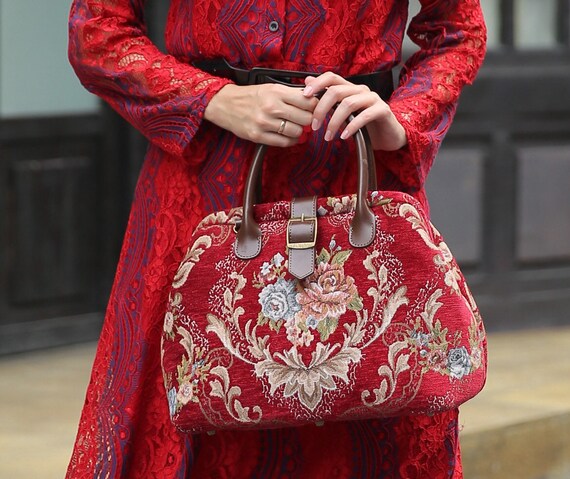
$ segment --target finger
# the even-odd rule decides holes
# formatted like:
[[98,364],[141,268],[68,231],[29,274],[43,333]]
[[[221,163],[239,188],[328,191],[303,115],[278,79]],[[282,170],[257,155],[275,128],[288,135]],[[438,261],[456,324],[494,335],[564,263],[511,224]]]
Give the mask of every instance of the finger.
[[301,127],[310,125],[312,121],[313,117],[313,113],[308,111],[304,110],[288,105],[284,105],[280,113],[276,115],[279,120],[284,119],[288,121]]
[[318,103],[317,98],[308,98],[304,96],[301,87],[293,87],[277,84],[269,84],[261,91],[264,96],[264,101],[270,104],[275,104],[276,100],[295,107],[302,110],[312,112]]
[[298,138],[293,138],[280,134],[275,131],[267,131],[256,130],[248,132],[250,133],[244,138],[258,144],[262,144],[270,146],[285,147],[289,147],[294,145],[298,143]]
[[349,84],[344,85],[330,86],[320,100],[319,103],[313,112],[312,129],[317,130],[322,126],[326,117],[334,107],[348,97],[369,91],[365,86],[348,83]]
[[352,121],[347,124],[341,134],[341,139],[347,139],[351,137],[360,129],[376,120],[380,120],[383,118],[387,118],[392,114],[387,104],[378,102],[367,108],[362,110]]
[[303,92],[303,89],[299,88],[290,88],[286,93],[283,99],[284,102],[290,105],[305,111],[312,113],[318,104],[319,100],[313,96],[309,97],[306,97]]
[[[377,94],[373,92],[367,91],[366,92],[360,93],[346,97],[339,103],[329,121],[327,126],[327,130],[325,134],[325,140],[330,141],[337,133],[341,129],[345,130],[344,125],[347,121],[350,115],[368,109],[374,105],[383,103]],[[366,119],[368,113],[365,116]]]
[[350,85],[351,83],[345,79],[343,77],[332,72],[326,72],[316,77],[310,76],[305,78],[305,87],[303,90],[303,96],[310,97],[327,88],[334,85]]
[[[260,89],[261,101],[261,114],[270,119],[281,121],[283,119],[287,120],[302,126],[310,125],[312,120],[312,113],[319,101],[315,98],[305,98],[299,88],[273,84],[274,85],[262,85],[267,88]],[[267,129],[271,129],[268,125]]]

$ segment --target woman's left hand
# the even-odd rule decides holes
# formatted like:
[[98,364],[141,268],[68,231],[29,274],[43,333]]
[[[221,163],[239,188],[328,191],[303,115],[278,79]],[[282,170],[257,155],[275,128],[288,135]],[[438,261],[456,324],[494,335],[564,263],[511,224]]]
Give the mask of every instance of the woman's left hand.
[[[317,130],[322,127],[327,114],[337,105],[328,123],[324,139],[329,142],[340,130],[340,138],[345,139],[350,138],[358,129],[366,126],[371,138],[373,148],[388,151],[393,151],[401,148],[407,144],[407,140],[405,131],[388,106],[377,94],[364,85],[357,85],[332,72],[327,72],[317,77],[306,77],[303,94],[307,97],[311,97],[320,92],[325,91],[313,112],[312,129]],[[344,127],[350,114],[354,114],[355,118]]]

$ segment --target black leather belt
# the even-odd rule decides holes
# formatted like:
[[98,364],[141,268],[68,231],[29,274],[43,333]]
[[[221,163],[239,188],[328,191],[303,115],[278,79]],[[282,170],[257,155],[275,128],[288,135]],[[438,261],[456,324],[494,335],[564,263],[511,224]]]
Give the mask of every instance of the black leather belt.
[[[260,67],[256,67],[249,70],[238,68],[231,65],[224,59],[218,59],[204,60],[193,62],[194,66],[213,75],[230,79],[239,85],[250,85],[266,83],[278,83],[290,86],[301,86],[300,82],[295,84],[294,79],[301,79],[311,75],[319,75],[317,73],[274,69]],[[380,71],[372,73],[352,76],[346,79],[352,83],[365,85],[378,94],[383,100],[387,101],[390,97],[393,91],[394,86],[392,69],[388,71]]]

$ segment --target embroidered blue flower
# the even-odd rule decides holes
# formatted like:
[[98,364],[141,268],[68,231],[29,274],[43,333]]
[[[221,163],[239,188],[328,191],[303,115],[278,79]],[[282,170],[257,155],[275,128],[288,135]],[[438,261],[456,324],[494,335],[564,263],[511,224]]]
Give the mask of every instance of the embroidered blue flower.
[[277,267],[281,267],[285,259],[280,253],[277,253],[273,258],[273,264]]
[[177,402],[177,392],[176,388],[173,388],[168,391],[167,395],[168,399],[170,416],[172,417],[176,414]]
[[470,373],[472,364],[470,356],[466,348],[463,345],[462,347],[453,349],[449,351],[447,359],[447,367],[449,371],[450,376],[456,379],[461,379]]
[[301,309],[296,299],[296,284],[294,280],[288,281],[280,277],[276,283],[265,286],[261,292],[258,300],[262,308],[262,314],[271,320],[276,321],[293,319],[295,313]]
[[306,323],[308,328],[313,330],[317,328],[319,323],[319,321],[313,316],[311,315],[307,318]]
[[263,276],[268,276],[271,271],[271,263],[267,262],[264,262],[261,267],[260,271]]
[[418,347],[421,348],[426,346],[430,343],[431,335],[415,330],[411,333],[410,337],[411,341]]

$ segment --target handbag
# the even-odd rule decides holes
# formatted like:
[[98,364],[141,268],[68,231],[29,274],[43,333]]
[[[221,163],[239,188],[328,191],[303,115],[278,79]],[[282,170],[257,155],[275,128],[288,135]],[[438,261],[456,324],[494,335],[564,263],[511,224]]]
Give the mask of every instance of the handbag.
[[183,432],[196,433],[227,429],[262,429],[413,414],[432,414],[454,408],[479,393],[486,379],[486,336],[481,316],[464,278],[447,245],[415,197],[396,191],[377,191],[372,148],[365,130],[357,132],[358,188],[356,195],[300,199],[253,205],[265,147],[259,144],[245,184],[243,207],[212,213],[204,218],[194,232],[172,283],[164,321],[161,361],[171,420]]

